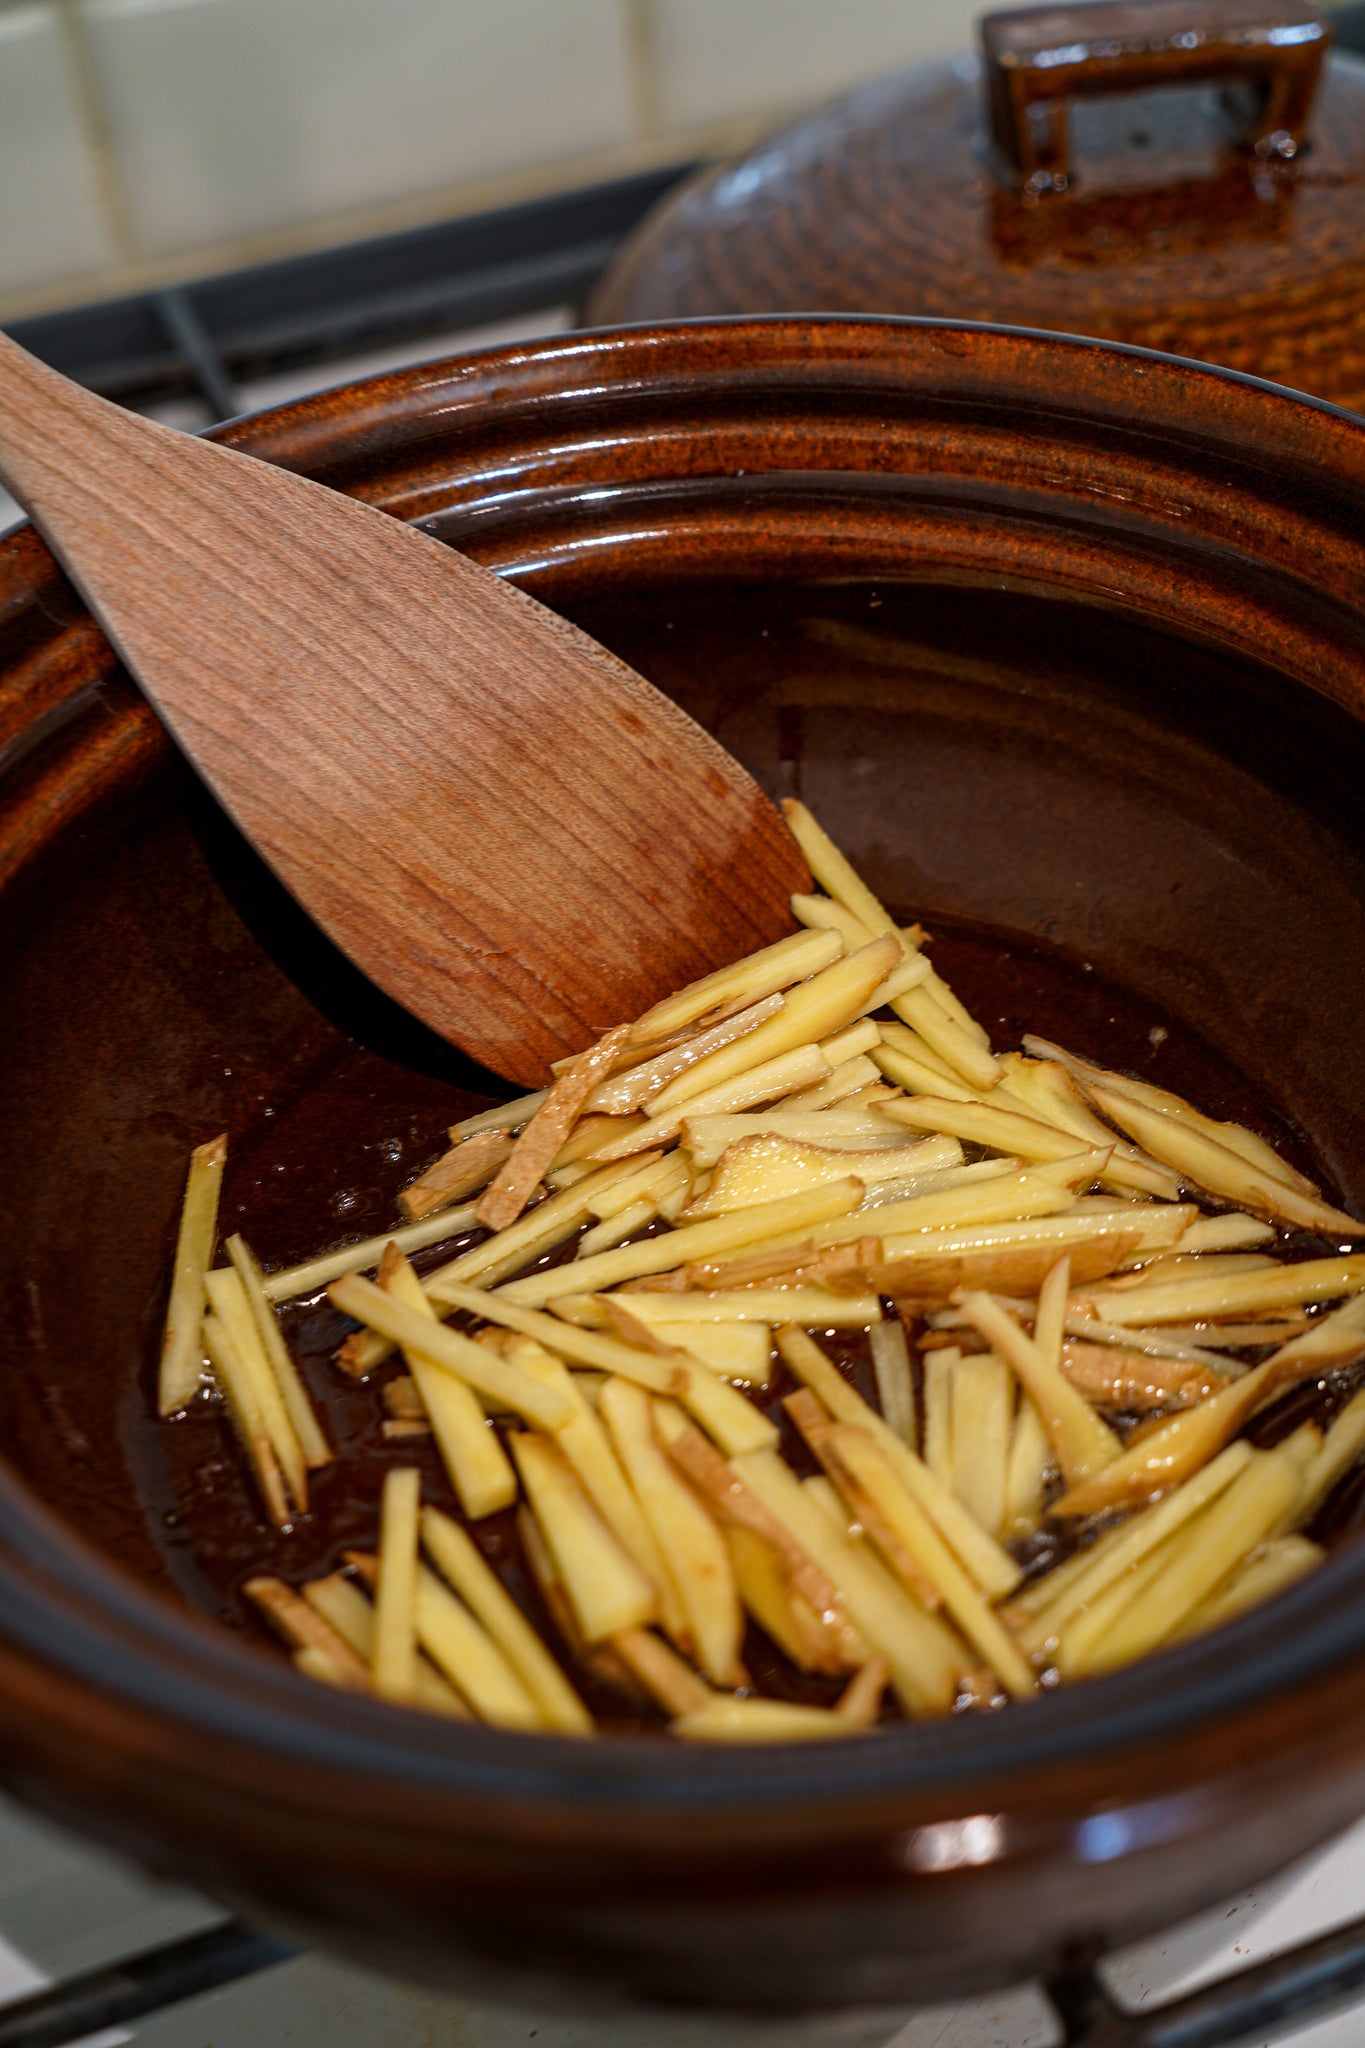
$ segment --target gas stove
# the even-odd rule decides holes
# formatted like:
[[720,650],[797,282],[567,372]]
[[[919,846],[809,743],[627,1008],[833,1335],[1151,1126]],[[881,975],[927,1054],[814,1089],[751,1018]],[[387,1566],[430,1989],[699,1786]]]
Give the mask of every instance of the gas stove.
[[[328,1958],[302,1954],[192,1894],[161,1887],[0,1801],[0,2048],[44,2048],[135,2040],[144,2048],[594,2048],[1223,2048],[1365,2048],[1365,1821],[1283,1875],[1098,1966],[1064,1979],[912,2014],[862,2013],[834,2021],[747,2023],[686,2016],[565,2018],[489,2007],[413,1989]],[[679,165],[549,200],[129,299],[45,316],[14,327],[15,339],[81,382],[174,425],[191,429],[381,371],[571,326],[574,305],[622,237],[688,166]],[[19,515],[0,492],[0,533]]]

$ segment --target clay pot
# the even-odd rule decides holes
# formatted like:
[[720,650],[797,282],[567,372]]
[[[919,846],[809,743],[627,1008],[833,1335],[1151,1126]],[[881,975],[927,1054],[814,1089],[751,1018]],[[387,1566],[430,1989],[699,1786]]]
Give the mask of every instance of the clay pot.
[[[313,938],[185,771],[41,545],[25,531],[0,546],[0,1044],[0,1292],[6,1337],[0,1415],[0,1777],[16,1795],[165,1872],[324,1947],[439,1982],[777,2009],[937,1999],[1058,1965],[1196,1909],[1302,1852],[1365,1805],[1365,1551],[1352,1544],[1271,1608],[1129,1671],[1009,1710],[809,1749],[688,1753],[662,1739],[543,1740],[448,1724],[312,1687],[241,1626],[236,1587],[246,1556],[269,1552],[220,1424],[155,1425],[148,1398],[186,1147],[221,1128],[233,1133],[225,1212],[272,1261],[391,1219],[393,1196],[454,1109],[490,1086],[378,1000]],[[1358,794],[1365,762],[1365,423],[1232,376],[1098,344],[933,323],[773,321],[568,337],[378,379],[221,430],[224,438],[422,523],[588,625],[699,714],[773,791],[800,790],[888,899],[928,921],[943,965],[1005,1045],[1030,1021],[1278,1132],[1349,1203],[1365,1198],[1365,883]],[[321,1493],[316,1527],[274,1553],[299,1576],[354,1534],[338,1495]],[[312,1379],[338,1428],[376,1405],[317,1360]]]
[[1244,370],[1346,405],[1365,406],[1365,63],[1329,51],[1332,18],[1300,0],[1087,0],[1087,5],[1028,7],[982,17],[980,59],[966,54],[885,77],[788,126],[736,160],[702,172],[659,203],[590,294],[585,317],[595,323],[794,311],[895,314],[1012,322],[1150,346]]

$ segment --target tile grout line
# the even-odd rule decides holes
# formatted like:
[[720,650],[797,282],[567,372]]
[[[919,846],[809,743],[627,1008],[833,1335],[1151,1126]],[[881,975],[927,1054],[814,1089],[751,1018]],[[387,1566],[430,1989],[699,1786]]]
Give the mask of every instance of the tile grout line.
[[89,49],[77,15],[76,0],[56,0],[55,13],[83,126],[83,134],[94,175],[98,205],[119,266],[134,264],[138,258],[118,177],[116,157],[104,117]]
[[654,0],[620,0],[625,10],[624,28],[633,114],[638,138],[642,141],[657,138],[663,129],[661,95],[659,90],[657,32]]
[[16,288],[0,295],[0,323],[195,279],[221,271],[339,248],[353,242],[462,218],[484,211],[551,197],[593,183],[749,146],[773,122],[771,112],[760,117],[731,117],[724,122],[643,137],[633,143],[573,156],[553,165],[515,171],[425,192],[414,197],[205,243],[155,258],[129,257],[53,284]]

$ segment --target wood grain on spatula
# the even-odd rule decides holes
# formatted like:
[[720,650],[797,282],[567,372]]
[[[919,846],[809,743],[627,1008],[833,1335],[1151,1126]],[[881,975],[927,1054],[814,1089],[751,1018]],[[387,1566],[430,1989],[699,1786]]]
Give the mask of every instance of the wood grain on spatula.
[[646,1008],[664,992],[790,930],[789,893],[810,886],[799,851],[771,804],[736,762],[676,706],[579,630],[471,561],[383,513],[274,466],[144,420],[71,384],[0,335],[0,478],[31,515],[182,748],[259,851],[330,937],[387,993],[487,1066],[525,1084],[544,1081],[551,1061]]

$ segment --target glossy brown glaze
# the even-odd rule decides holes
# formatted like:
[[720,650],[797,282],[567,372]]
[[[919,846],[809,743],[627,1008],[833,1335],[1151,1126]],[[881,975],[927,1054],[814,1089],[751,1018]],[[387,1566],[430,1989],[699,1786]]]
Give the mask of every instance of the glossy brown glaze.
[[[322,1693],[216,1622],[224,1586],[146,1506],[221,1485],[220,1444],[157,1474],[140,1378],[153,1349],[186,1146],[222,1127],[235,1132],[231,1207],[273,1259],[386,1220],[394,1187],[437,1149],[443,1121],[494,1085],[385,1005],[318,942],[183,771],[36,543],[24,534],[0,546],[0,1042],[0,1301],[9,1344],[0,1381],[0,1768],[10,1788],[154,1865],[317,1941],[434,1979],[776,2008],[938,1998],[1047,1966],[1178,1916],[1288,1859],[1365,1805],[1365,1557],[1353,1543],[1270,1611],[1129,1671],[1019,1709],[797,1754],[685,1754],[658,1740],[579,1744],[456,1728]],[[227,429],[239,444],[307,470],[460,543],[578,620],[697,714],[773,794],[802,793],[889,900],[922,911],[970,994],[1005,943],[1012,977],[1002,1041],[1049,1004],[1092,1051],[1178,1082],[1171,1059],[1217,1114],[1257,1100],[1350,1205],[1365,1197],[1365,860],[1357,794],[1365,764],[1365,623],[1360,543],[1365,427],[1213,373],[1084,344],[948,328],[796,322],[558,341],[402,374]]]
[[[1107,337],[1226,365],[1353,407],[1365,403],[1365,67],[1347,56],[1328,59],[1309,113],[1310,77],[1329,36],[1269,45],[1270,31],[1307,32],[1321,19],[1310,7],[1259,8],[1222,0],[1163,0],[1159,8],[1101,4],[987,16],[985,63],[967,55],[884,78],[777,133],[742,158],[699,174],[655,209],[590,295],[585,310],[593,323],[805,310],[983,320]],[[1286,88],[1294,66],[1298,94],[1273,114],[1258,83],[1271,63]],[[1195,83],[1170,91],[1185,66]]]

